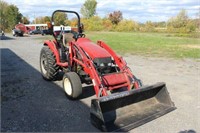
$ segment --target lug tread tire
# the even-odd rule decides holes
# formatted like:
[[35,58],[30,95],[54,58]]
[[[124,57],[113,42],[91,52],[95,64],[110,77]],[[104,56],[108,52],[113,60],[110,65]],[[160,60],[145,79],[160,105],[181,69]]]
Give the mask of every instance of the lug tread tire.
[[[56,80],[57,78],[59,67],[56,63],[55,55],[53,53],[49,48],[50,47],[44,46],[41,51],[40,58],[40,67],[42,74],[43,78],[46,80],[53,81],[51,80]],[[47,64],[46,69],[47,73],[45,75],[42,71],[41,64],[41,58],[44,53],[45,55],[47,60]]]

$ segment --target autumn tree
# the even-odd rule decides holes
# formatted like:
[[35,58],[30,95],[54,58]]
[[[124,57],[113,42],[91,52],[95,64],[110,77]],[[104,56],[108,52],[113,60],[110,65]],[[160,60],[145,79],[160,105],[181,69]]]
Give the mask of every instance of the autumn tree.
[[84,18],[90,18],[96,14],[97,1],[95,0],[86,0],[84,4],[82,5],[81,10],[81,14],[82,14]]
[[182,10],[176,15],[178,16],[173,17],[172,16],[168,22],[168,25],[170,25],[175,28],[178,28],[185,27],[188,21],[188,18],[186,10]]
[[153,23],[150,21],[146,21],[145,26],[144,24],[145,31],[150,32],[154,31],[155,27]]
[[111,22],[116,25],[123,19],[122,12],[120,11],[115,11],[112,13],[110,13],[108,17]]
[[65,25],[65,23],[68,18],[67,19],[67,14],[61,12],[57,12],[54,16],[54,21],[55,25]]
[[33,22],[33,23],[38,24],[43,23],[43,17],[39,16],[41,17],[36,17]]
[[51,17],[47,16],[45,16],[44,19],[44,23],[50,22],[51,21]]
[[70,22],[71,23],[67,22],[69,23],[70,26],[75,27],[76,27],[78,23],[78,19],[75,17],[71,19]]
[[49,22],[50,22],[50,17],[48,16],[43,16],[45,17],[40,16],[40,17],[35,18],[34,23],[38,23],[45,24]]
[[119,31],[120,32],[125,31],[129,32],[134,31],[138,31],[139,27],[139,25],[137,24],[138,23],[133,20],[129,20],[125,19],[121,21],[117,24],[119,25],[115,25],[115,31]]
[[191,32],[195,30],[196,28],[195,23],[192,23],[194,22],[190,19],[189,18],[187,14],[187,11],[183,9],[175,16],[170,18],[167,25],[168,31],[175,32],[182,32],[180,33],[187,32]]

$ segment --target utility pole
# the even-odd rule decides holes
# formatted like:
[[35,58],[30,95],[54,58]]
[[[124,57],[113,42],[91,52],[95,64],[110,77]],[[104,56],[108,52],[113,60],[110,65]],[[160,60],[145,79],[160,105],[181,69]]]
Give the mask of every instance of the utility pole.
[[34,21],[36,25],[36,20],[35,13],[34,11]]

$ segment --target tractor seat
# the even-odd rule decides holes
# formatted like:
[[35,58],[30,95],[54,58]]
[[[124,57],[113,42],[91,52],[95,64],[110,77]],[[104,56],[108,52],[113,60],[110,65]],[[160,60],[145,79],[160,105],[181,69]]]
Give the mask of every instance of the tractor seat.
[[63,36],[63,44],[66,48],[68,45],[68,43],[72,42],[70,41],[75,41],[74,36],[74,34],[72,33],[64,33]]

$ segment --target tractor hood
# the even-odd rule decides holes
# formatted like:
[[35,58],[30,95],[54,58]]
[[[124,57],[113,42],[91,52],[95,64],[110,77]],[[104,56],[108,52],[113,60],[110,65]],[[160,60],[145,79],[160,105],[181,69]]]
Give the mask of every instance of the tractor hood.
[[93,59],[98,58],[102,58],[111,57],[111,55],[104,49],[98,45],[92,42],[90,39],[86,38],[79,38],[77,41],[78,45]]

